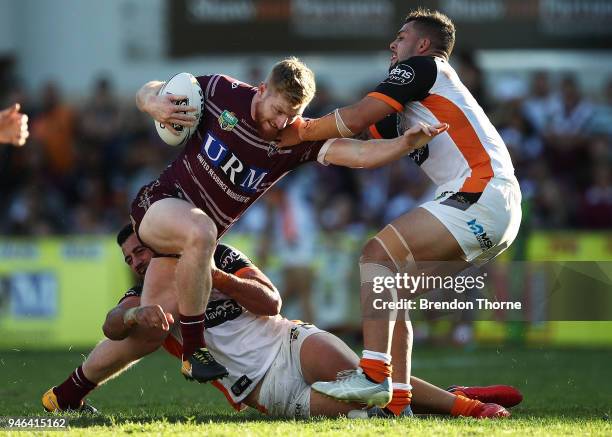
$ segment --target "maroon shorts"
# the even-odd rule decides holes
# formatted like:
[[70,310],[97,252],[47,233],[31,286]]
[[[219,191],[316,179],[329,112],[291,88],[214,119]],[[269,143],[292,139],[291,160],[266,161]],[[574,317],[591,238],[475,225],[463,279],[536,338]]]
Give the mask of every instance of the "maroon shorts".
[[163,179],[157,179],[142,187],[139,191],[131,206],[130,216],[135,233],[139,240],[146,245],[141,239],[139,233],[139,227],[146,212],[152,204],[162,199],[169,198],[175,198],[184,200],[184,196],[180,189],[173,184],[162,180]]

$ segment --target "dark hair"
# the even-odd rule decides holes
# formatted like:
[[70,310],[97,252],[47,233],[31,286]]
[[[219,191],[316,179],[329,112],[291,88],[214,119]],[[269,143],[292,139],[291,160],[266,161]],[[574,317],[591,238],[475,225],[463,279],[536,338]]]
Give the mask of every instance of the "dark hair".
[[426,35],[430,40],[433,48],[442,51],[449,57],[454,47],[455,41],[455,27],[450,18],[441,12],[424,8],[419,8],[410,11],[405,20],[405,23],[415,22],[418,29]]
[[133,228],[131,223],[128,223],[121,229],[117,235],[117,244],[121,247],[124,243],[134,232]]

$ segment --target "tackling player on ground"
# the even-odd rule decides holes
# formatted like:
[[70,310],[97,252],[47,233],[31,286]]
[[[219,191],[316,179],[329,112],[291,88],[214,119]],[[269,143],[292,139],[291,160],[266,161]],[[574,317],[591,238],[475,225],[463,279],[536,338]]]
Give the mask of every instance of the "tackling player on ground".
[[[214,252],[213,288],[206,312],[206,343],[213,353],[229,370],[229,376],[212,383],[222,391],[231,405],[238,410],[247,405],[277,417],[304,418],[314,415],[337,416],[360,407],[336,401],[310,390],[309,384],[317,380],[332,380],[340,369],[357,367],[358,358],[340,339],[309,324],[292,322],[280,316],[281,298],[269,279],[245,256],[230,246],[219,244]],[[154,329],[171,332],[164,343],[166,350],[180,359],[182,354],[180,330],[173,326],[171,315],[158,306],[140,306],[141,286],[135,286],[126,292],[116,307],[109,311],[103,329],[108,338],[97,345],[85,361],[61,384],[48,390],[42,397],[43,407],[49,411],[78,410],[92,412],[96,410],[83,401],[86,396],[105,381],[122,373],[127,367],[121,358],[129,348],[137,347],[143,340],[139,331]],[[521,401],[519,392],[508,386],[467,388],[467,396],[455,396],[414,377],[411,381],[415,388],[415,407],[417,412],[460,415],[480,418],[504,416],[505,410],[490,402],[500,402],[510,407]],[[135,274],[142,278],[154,254],[139,242],[129,225],[118,233],[117,241],[121,248],[126,262]],[[323,366],[320,360],[321,355],[327,357]]]
[[[315,93],[314,74],[295,57],[276,64],[265,82],[255,87],[224,75],[201,76],[197,78],[203,92],[204,110],[196,132],[179,155],[156,180],[142,187],[132,204],[131,217],[138,238],[158,254],[150,263],[144,282],[142,300],[144,305],[160,305],[169,313],[177,315],[184,343],[182,373],[186,378],[204,382],[222,377],[228,372],[215,361],[204,346],[203,328],[206,304],[210,295],[212,256],[217,241],[246,210],[255,201],[271,186],[288,172],[304,163],[315,161],[359,168],[384,165],[423,145],[447,128],[444,124],[428,125],[418,123],[401,138],[363,142],[349,139],[303,142],[293,147],[280,150],[273,141],[284,127],[300,115]],[[163,82],[149,82],[140,89],[136,98],[138,108],[171,130],[172,123],[193,127],[196,117],[184,114],[197,108],[174,105],[185,96],[157,95]],[[168,294],[176,280],[178,297]]]
[[[389,224],[364,246],[360,260],[361,294],[365,350],[358,371],[332,383],[313,384],[313,388],[336,398],[382,406],[397,414],[410,404],[410,362],[412,343],[412,329],[408,315],[387,310],[383,316],[372,311],[372,283],[375,277],[394,276],[399,272],[417,275],[419,262],[457,262],[453,268],[457,274],[464,261],[483,263],[505,250],[517,236],[521,218],[521,194],[508,151],[499,134],[448,62],[455,40],[455,28],[450,19],[442,13],[419,9],[410,13],[390,46],[391,57],[388,77],[358,103],[337,110],[323,118],[305,121],[300,120],[284,132],[281,146],[301,141],[350,136],[368,129],[374,138],[389,138],[402,134],[408,126],[418,122],[449,124],[449,129],[409,155],[438,186],[434,200],[423,204]],[[401,295],[402,290],[388,288],[387,300],[414,297],[409,294]],[[393,361],[393,384],[390,376]]]

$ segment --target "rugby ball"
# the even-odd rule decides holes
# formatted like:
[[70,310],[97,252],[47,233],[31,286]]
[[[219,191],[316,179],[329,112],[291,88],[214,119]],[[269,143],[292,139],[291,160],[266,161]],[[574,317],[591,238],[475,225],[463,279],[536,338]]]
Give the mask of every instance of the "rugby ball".
[[181,95],[187,96],[187,98],[176,102],[174,104],[185,106],[193,106],[197,108],[197,112],[190,112],[189,114],[193,115],[197,118],[195,126],[191,128],[182,126],[177,124],[173,124],[173,128],[180,134],[178,136],[169,131],[163,123],[155,121],[156,129],[161,139],[167,144],[173,146],[181,146],[185,144],[196,130],[200,120],[204,103],[202,90],[196,78],[190,73],[183,72],[172,77],[160,90],[158,95],[168,94]]

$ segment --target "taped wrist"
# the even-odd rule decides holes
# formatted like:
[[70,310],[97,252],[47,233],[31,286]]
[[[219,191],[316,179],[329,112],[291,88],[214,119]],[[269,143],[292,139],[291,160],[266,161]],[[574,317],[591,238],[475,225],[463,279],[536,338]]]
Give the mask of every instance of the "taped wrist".
[[125,325],[131,327],[137,324],[136,317],[136,313],[139,307],[131,307],[133,308],[129,308],[124,314],[123,317],[123,321]]
[[345,138],[349,138],[354,136],[355,135],[345,124],[341,116],[338,108],[334,110],[335,123],[336,121],[336,126],[341,137]]

